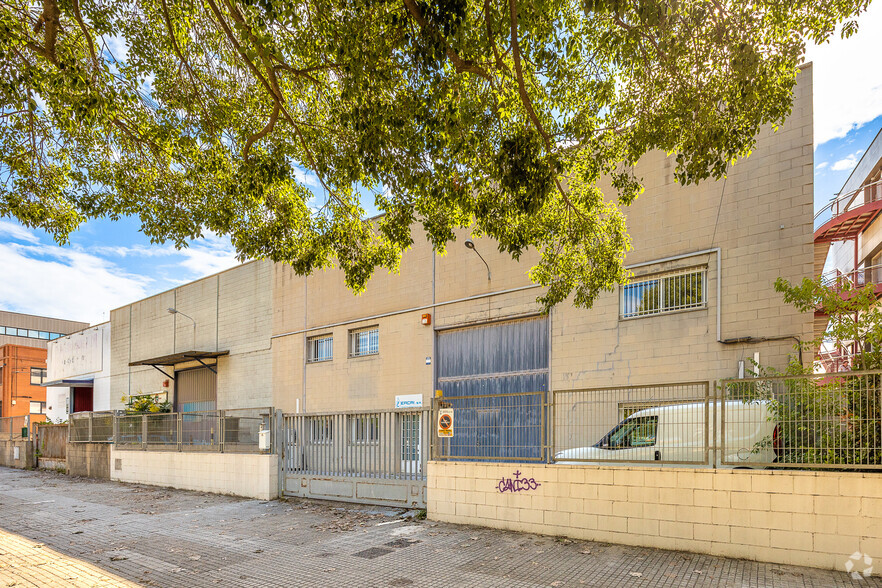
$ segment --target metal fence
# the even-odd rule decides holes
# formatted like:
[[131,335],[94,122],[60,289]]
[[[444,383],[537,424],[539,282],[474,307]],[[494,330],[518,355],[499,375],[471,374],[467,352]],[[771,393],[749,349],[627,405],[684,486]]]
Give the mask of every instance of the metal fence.
[[560,391],[553,392],[552,433],[553,460],[559,462],[646,462],[688,464],[707,464],[711,406],[708,381],[689,383]]
[[29,439],[29,418],[26,416],[12,416],[10,417],[0,417],[0,440],[14,440]]
[[[130,415],[118,415],[114,417],[115,430],[114,445],[121,449],[191,451],[237,453],[272,453],[275,449],[274,431],[275,411],[271,408],[254,408],[178,413],[150,413]],[[269,439],[266,449],[260,449],[260,431],[268,431]]]
[[882,371],[874,371],[720,380],[717,386],[702,382],[560,391],[551,393],[546,404],[544,392],[445,398],[435,404],[434,422],[441,407],[454,409],[453,438],[438,438],[433,431],[433,459],[574,463],[644,463],[723,467],[780,468],[882,469]]
[[100,412],[82,412],[70,414],[68,419],[69,435],[69,442],[74,443],[86,442],[97,443],[109,443],[113,441],[114,433],[114,417],[117,413],[110,411],[102,411]]
[[720,388],[727,401],[722,404],[721,424],[722,464],[739,465],[747,459],[757,466],[850,469],[882,469],[882,371],[865,371],[793,377],[769,377],[723,380]]
[[[69,442],[74,443],[112,443],[120,449],[194,451],[237,453],[274,452],[275,411],[271,408],[250,408],[179,413],[157,413],[125,414],[117,412],[87,412],[71,414],[69,420]],[[260,449],[260,431],[269,431],[269,449]]]
[[406,480],[424,480],[426,476],[426,464],[431,432],[429,409],[354,412],[285,414],[281,434],[286,453],[282,467],[286,474],[296,474],[331,476],[354,476]]
[[455,417],[453,426],[454,432],[452,437],[435,440],[434,459],[446,460],[514,461],[539,462],[547,460],[547,392],[542,392],[513,393],[444,397],[436,402],[436,408],[453,408]]

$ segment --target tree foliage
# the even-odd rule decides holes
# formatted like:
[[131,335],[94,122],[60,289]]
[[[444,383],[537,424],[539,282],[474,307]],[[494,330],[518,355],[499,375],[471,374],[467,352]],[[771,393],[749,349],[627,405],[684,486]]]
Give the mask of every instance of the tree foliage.
[[[760,126],[785,119],[805,42],[826,40],[838,23],[862,13],[869,0],[805,0],[792,2],[723,0],[439,0],[305,0],[293,3],[269,0],[1,0],[0,9],[0,214],[48,231],[61,243],[86,218],[138,215],[149,238],[182,246],[206,230],[229,235],[240,256],[288,262],[301,274],[337,263],[351,288],[361,289],[377,266],[397,270],[401,252],[413,243],[412,227],[420,225],[436,250],[443,251],[457,227],[473,226],[516,258],[529,247],[542,254],[530,277],[548,287],[542,301],[551,305],[572,294],[577,305],[590,305],[599,291],[625,278],[622,262],[628,244],[621,208],[643,191],[633,163],[652,148],[676,154],[676,176],[683,184],[722,176],[730,162],[749,153]],[[383,217],[367,222],[358,197],[372,191]],[[597,185],[604,175],[616,193],[604,198]]]
[[[837,372],[825,376],[813,375],[814,367],[793,361],[783,373],[763,366],[754,365],[756,380],[742,380],[730,386],[727,393],[746,402],[760,400],[768,403],[771,417],[778,425],[777,446],[778,462],[783,464],[882,465],[882,373],[882,354],[879,347],[882,339],[882,309],[876,299],[874,283],[858,288],[845,279],[827,285],[820,279],[805,279],[796,285],[779,278],[774,286],[787,301],[803,312],[822,310],[829,319],[827,331],[816,340],[803,342],[803,350],[815,351],[826,339],[842,346],[852,346],[854,351],[852,370],[861,373]],[[775,440],[763,439],[754,450],[771,447]]]

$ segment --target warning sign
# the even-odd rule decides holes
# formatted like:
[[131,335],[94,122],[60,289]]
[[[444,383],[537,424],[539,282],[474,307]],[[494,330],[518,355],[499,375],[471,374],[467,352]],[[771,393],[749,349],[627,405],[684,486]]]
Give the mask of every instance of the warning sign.
[[438,424],[438,437],[454,437],[454,412],[453,408],[444,408],[439,409]]

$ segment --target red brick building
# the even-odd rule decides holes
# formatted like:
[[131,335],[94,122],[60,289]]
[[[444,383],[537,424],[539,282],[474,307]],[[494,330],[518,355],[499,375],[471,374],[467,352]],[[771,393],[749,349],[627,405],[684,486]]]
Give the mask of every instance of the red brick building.
[[80,330],[88,326],[88,323],[30,315],[0,310],[0,417],[31,415],[32,422],[45,420],[46,404],[46,388],[40,385],[45,381],[46,375],[47,345],[49,341]]
[[31,415],[31,422],[45,421],[46,403],[46,388],[40,385],[45,380],[47,349],[10,344],[0,346],[0,412],[2,417]]

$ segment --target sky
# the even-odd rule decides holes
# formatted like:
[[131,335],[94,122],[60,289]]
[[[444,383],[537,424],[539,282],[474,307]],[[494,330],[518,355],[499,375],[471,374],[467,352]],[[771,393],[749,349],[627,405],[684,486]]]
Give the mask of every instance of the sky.
[[[154,245],[141,233],[139,219],[127,218],[118,221],[96,220],[88,222],[72,235],[68,245],[59,246],[44,231],[25,228],[11,218],[0,218],[0,309],[89,322],[93,324],[109,320],[109,310],[234,266],[238,262],[228,238],[209,234],[180,251],[169,245]],[[882,55],[882,6],[882,2],[871,5],[870,10],[859,18],[860,31],[846,41],[835,37],[831,42],[807,49],[807,60],[813,62],[815,170],[815,209],[819,209],[837,193],[882,125],[882,77],[872,74],[878,67],[878,56]],[[374,202],[370,200],[362,203],[369,215],[375,214]]]

